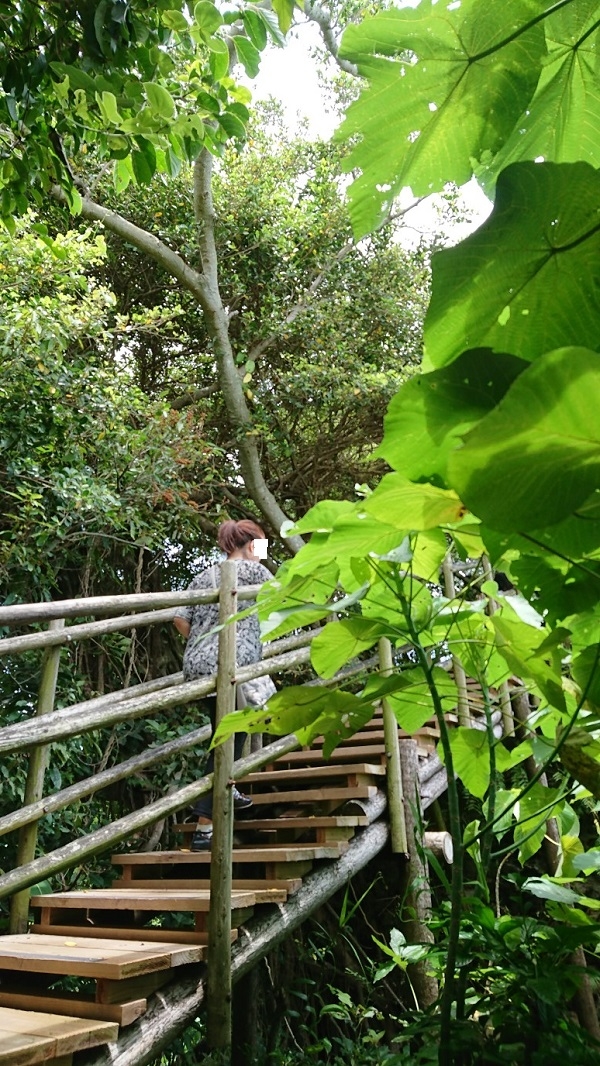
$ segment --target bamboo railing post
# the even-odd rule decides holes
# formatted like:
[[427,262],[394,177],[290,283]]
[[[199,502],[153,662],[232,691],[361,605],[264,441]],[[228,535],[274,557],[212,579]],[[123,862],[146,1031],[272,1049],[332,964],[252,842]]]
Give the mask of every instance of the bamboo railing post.
[[[233,824],[233,800],[231,782],[233,763],[234,741],[233,737],[216,747],[213,786],[213,831],[211,861],[211,890],[208,923],[207,996],[207,1034],[209,1048],[223,1052],[223,1062],[229,1058],[232,1036],[231,925],[231,904]],[[235,709],[236,643],[236,624],[224,625],[237,611],[237,568],[234,560],[221,563],[220,577],[219,622],[224,627],[219,634],[216,723]]]
[[[515,736],[515,725],[513,712],[512,708],[510,688],[507,679],[500,683],[499,689],[500,705],[502,714],[503,732],[505,736]],[[486,581],[494,579],[494,574],[488,557],[485,555],[481,557]],[[488,597],[488,613],[490,616],[498,609],[498,604],[492,597]]]
[[[384,730],[384,738],[387,761],[387,786],[391,844],[393,853],[407,854],[408,850],[402,780],[402,774],[397,722],[388,701],[384,698],[382,702]],[[390,676],[393,671],[392,648],[388,638],[380,638],[378,646],[380,670],[382,676]]]
[[[458,657],[453,654],[452,659],[454,680],[457,691],[457,711],[458,725],[467,727],[471,725],[469,709],[467,684],[465,671]],[[456,592],[452,567],[451,553],[448,552],[442,564],[442,571],[445,595],[450,599],[454,599]]]
[[[43,658],[37,705],[36,717],[53,711],[54,707],[61,647],[47,648]],[[30,751],[23,806],[39,801],[44,795],[44,780],[48,759],[49,749],[48,745],[36,745]],[[29,889],[24,889],[13,896],[11,900],[9,928],[10,933],[27,933],[28,923],[30,893]],[[38,819],[20,829],[16,864],[18,868],[34,860],[38,833]],[[49,629],[58,629],[64,626],[64,619],[50,620]]]

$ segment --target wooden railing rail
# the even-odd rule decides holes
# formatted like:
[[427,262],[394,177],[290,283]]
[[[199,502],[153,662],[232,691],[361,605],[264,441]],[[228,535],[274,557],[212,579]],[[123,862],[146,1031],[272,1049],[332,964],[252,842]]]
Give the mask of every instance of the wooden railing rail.
[[[0,754],[19,751],[40,743],[47,743],[76,736],[94,729],[146,716],[151,712],[167,710],[177,705],[188,704],[215,691],[215,678],[209,676],[197,681],[186,681],[157,692],[101,705],[90,709],[85,702],[52,712],[39,719],[30,719],[7,726],[0,730]],[[309,662],[310,651],[306,646],[239,669],[236,673],[236,681],[241,683],[266,674],[272,675]]]
[[[153,825],[158,821],[195,802],[197,798],[211,790],[213,775],[209,774],[158,800],[58,849],[0,877],[0,899],[58,873],[118,844],[136,833]],[[291,734],[245,757],[234,764],[233,775],[235,780],[259,769],[267,763],[276,759],[300,746],[298,738]]]
[[[187,590],[179,591],[114,595],[41,602],[32,604],[17,604],[0,606],[0,626],[11,625],[20,625],[38,622],[46,622],[53,619],[64,618],[117,615],[125,611],[137,612],[146,608],[153,609],[217,602],[218,592],[211,590]],[[260,586],[245,586],[239,590],[239,600],[255,599]]]

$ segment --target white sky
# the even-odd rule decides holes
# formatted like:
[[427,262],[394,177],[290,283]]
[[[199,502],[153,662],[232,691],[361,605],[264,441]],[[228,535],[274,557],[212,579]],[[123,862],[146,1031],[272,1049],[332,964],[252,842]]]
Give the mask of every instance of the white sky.
[[[271,48],[262,54],[260,72],[252,82],[247,81],[256,103],[273,95],[283,106],[289,129],[297,128],[301,119],[308,120],[308,136],[329,138],[339,123],[338,116],[329,110],[317,75],[315,62],[309,54],[311,46],[319,44],[319,35],[315,24],[299,25],[288,39],[285,48]],[[456,224],[444,230],[448,243],[456,243],[464,238],[485,219],[491,210],[491,205],[473,179],[464,189],[462,201],[465,210],[473,219],[465,224]],[[421,233],[440,232],[440,219],[435,207],[436,197],[417,206],[406,218],[406,230],[403,243],[416,244]],[[411,202],[409,196],[402,204]]]

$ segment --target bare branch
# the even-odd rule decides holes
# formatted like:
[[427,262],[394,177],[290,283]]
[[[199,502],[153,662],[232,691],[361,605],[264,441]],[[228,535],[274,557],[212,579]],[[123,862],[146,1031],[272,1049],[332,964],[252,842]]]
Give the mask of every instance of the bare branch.
[[358,70],[355,64],[340,58],[338,44],[332,24],[330,13],[323,8],[316,0],[304,0],[304,13],[310,21],[315,22],[319,27],[325,48],[332,57],[340,69],[353,76],[358,77]]

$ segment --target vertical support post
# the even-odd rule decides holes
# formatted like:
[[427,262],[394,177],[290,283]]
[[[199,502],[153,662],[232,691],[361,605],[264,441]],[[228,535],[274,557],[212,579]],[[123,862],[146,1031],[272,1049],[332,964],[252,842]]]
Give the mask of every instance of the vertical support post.
[[[408,843],[408,861],[405,872],[406,886],[404,908],[408,915],[407,920],[403,923],[408,944],[433,944],[434,936],[427,923],[431,916],[432,902],[428,868],[418,844],[417,838],[422,819],[421,801],[418,772],[418,757],[416,741],[409,740],[402,743],[400,755],[406,794],[406,819]],[[430,973],[430,967],[425,959],[413,964],[409,970],[419,1007],[424,1010],[435,1002],[439,992],[437,981]]]
[[[457,711],[458,725],[468,727],[471,725],[468,700],[468,694],[465,671],[460,661],[456,656],[452,655],[453,672],[457,693]],[[454,599],[456,592],[452,567],[452,561],[450,552],[448,552],[443,561],[442,568],[445,595],[450,599]]]
[[[213,784],[213,833],[211,855],[211,889],[208,922],[207,997],[207,1032],[209,1048],[223,1052],[223,1063],[229,1059],[232,1037],[231,925],[232,844],[233,840],[233,800],[231,782],[234,748],[233,736],[216,748]],[[229,560],[220,565],[219,623],[224,626],[219,635],[216,718],[217,725],[224,716],[235,710],[236,638],[236,624],[225,625],[237,611],[237,568],[235,562]]]
[[[506,736],[515,736],[515,725],[512,707],[510,688],[506,679],[499,686],[500,703],[503,727],[503,734]],[[486,581],[494,579],[494,574],[488,557],[485,554],[482,558],[484,573]],[[498,607],[497,602],[489,596],[487,612],[490,616],[494,614]]]
[[[397,722],[388,701],[384,698],[382,702],[384,730],[384,739],[387,762],[387,788],[392,852],[396,853],[407,854],[408,850],[402,780],[402,774]],[[380,672],[385,678],[393,673],[393,664],[391,642],[386,638],[381,638],[378,645]]]
[[[61,646],[47,648],[43,658],[36,713],[36,717],[51,712],[54,707]],[[48,762],[49,749],[48,745],[39,745],[30,749],[28,769],[23,803],[25,806],[39,801],[43,796],[44,777]],[[23,889],[11,898],[9,928],[11,933],[26,933],[28,928],[30,889]],[[38,820],[20,828],[16,865],[20,867],[34,860],[38,833]],[[49,629],[61,629],[65,623],[65,619],[56,619],[49,622]]]

